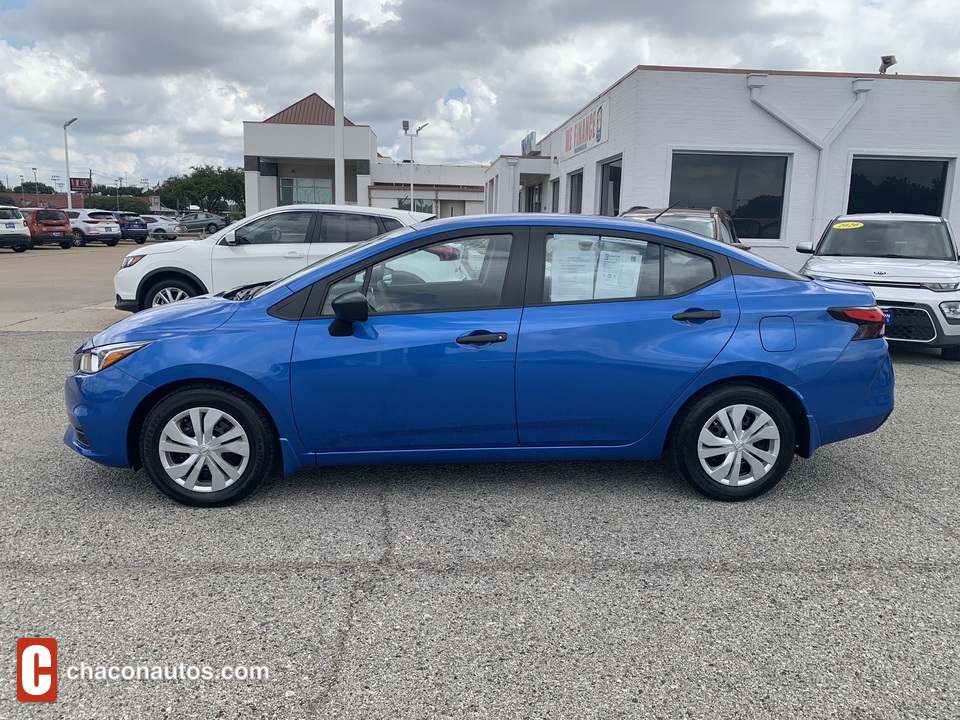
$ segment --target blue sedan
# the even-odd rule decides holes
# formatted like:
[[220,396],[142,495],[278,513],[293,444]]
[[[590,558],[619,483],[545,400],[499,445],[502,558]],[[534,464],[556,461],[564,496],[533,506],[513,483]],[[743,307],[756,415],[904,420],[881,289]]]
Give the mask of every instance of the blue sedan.
[[820,446],[877,430],[894,408],[894,375],[884,334],[884,318],[868,288],[849,283],[811,280],[732,247],[661,225],[604,217],[522,214],[462,217],[403,228],[351,248],[276,282],[186,300],[132,315],[97,335],[75,351],[73,375],[66,380],[67,445],[88,459],[108,466],[142,468],[161,491],[184,504],[221,507],[247,497],[275,467],[286,474],[319,465],[584,459],[673,459],[678,472],[703,494],[719,500],[744,500],[768,491],[786,474],[795,455],[810,457]]

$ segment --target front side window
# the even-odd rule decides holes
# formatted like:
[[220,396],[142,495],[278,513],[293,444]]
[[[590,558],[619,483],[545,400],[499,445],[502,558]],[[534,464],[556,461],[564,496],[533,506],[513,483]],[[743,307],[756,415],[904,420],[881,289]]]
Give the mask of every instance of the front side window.
[[504,286],[512,241],[512,235],[492,235],[459,239],[416,249],[385,260],[336,282],[328,289],[323,308],[323,316],[332,316],[332,301],[344,293],[356,290],[366,293],[372,314],[453,311],[499,306]]
[[547,237],[543,295],[543,302],[554,303],[614,299],[632,299],[658,296],[660,284],[660,245],[643,241],[590,235],[552,234]]
[[314,213],[310,211],[276,213],[256,220],[235,230],[236,241],[240,244],[252,244],[256,245],[286,243],[307,243],[307,234],[312,217]]

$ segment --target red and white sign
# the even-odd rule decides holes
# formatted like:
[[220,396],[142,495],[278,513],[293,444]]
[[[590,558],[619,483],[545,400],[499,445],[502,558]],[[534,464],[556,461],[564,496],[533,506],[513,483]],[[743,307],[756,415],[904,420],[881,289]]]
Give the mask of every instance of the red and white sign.
[[565,160],[588,150],[606,141],[609,134],[609,99],[605,99],[577,117],[562,130],[562,151],[560,155],[561,159]]
[[55,702],[57,698],[57,641],[52,638],[20,638],[17,642],[17,699],[21,702]]

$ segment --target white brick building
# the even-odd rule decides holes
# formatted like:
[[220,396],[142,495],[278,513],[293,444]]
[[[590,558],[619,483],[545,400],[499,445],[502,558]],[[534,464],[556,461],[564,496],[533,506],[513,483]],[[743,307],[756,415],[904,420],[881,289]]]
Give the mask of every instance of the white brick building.
[[486,212],[548,211],[616,214],[632,206],[665,207],[675,201],[688,206],[721,206],[734,217],[739,233],[754,245],[790,243],[817,238],[830,218],[847,211],[896,211],[925,212],[960,219],[960,188],[955,180],[960,143],[960,78],[655,67],[639,66],[542,139],[527,156],[501,156],[484,174]]

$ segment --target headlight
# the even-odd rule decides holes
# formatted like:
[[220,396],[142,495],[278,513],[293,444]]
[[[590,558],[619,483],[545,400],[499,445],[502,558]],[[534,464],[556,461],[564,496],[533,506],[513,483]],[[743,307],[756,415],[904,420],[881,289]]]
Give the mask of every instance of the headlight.
[[151,343],[145,342],[112,344],[75,353],[73,360],[74,373],[95,374]]
[[145,257],[144,255],[128,255],[122,260],[121,264],[120,269],[122,269],[133,266]]
[[946,292],[955,291],[960,287],[960,283],[954,282],[952,283],[923,283],[922,286],[927,289],[937,292]]

